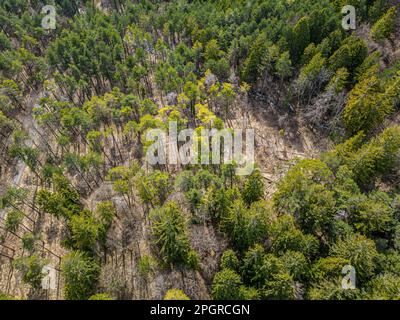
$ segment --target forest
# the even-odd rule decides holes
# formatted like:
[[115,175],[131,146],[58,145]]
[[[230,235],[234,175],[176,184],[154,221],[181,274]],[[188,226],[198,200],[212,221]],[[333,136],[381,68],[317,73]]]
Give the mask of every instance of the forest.
[[[400,1],[396,0],[70,0],[1,0],[0,5],[0,300],[400,300]],[[217,164],[150,164],[145,157],[152,145],[147,139],[151,130],[168,130],[170,122],[176,122],[179,130],[255,130],[255,169],[248,175],[236,175],[239,164],[235,161]],[[342,8],[347,5],[355,6],[356,29],[344,30]],[[194,144],[205,143],[202,136]]]

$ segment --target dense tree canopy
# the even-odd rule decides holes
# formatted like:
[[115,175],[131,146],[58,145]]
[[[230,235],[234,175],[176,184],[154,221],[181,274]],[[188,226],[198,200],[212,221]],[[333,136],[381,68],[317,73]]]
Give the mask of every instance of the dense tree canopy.
[[[0,4],[0,245],[17,252],[11,265],[32,289],[39,289],[48,255],[60,265],[62,298],[74,300],[103,300],[151,297],[178,300],[207,296],[219,299],[399,299],[400,271],[400,219],[399,170],[400,128],[397,124],[400,104],[400,64],[398,58],[398,7],[383,0],[335,0],[131,1],[50,1],[57,11],[56,29],[46,30],[41,26],[43,1],[4,0]],[[213,134],[222,128],[230,133],[250,127],[256,123],[256,166],[248,176],[237,175],[239,158],[216,164],[209,153],[200,153],[202,147],[213,142]],[[190,128],[197,133],[207,130],[212,133],[194,138],[195,150],[192,163],[149,163],[147,156],[154,146],[148,138],[152,133],[170,129],[173,122],[179,131]],[[346,32],[341,28],[342,8],[347,4],[357,8],[357,32]],[[346,290],[342,288],[343,268],[350,265],[356,269],[357,289]],[[321,143],[322,154],[305,154],[312,139]],[[277,134],[263,139],[264,125]],[[225,140],[216,153],[220,158],[226,145]],[[189,276],[191,281],[164,281]],[[306,150],[295,159],[297,147]],[[177,155],[172,152],[166,152],[169,161]],[[152,155],[162,159],[160,148]],[[292,147],[281,151],[281,142]],[[175,143],[166,140],[166,146],[171,149]],[[201,282],[201,296],[197,291],[197,281]],[[265,146],[263,140],[275,142]]]

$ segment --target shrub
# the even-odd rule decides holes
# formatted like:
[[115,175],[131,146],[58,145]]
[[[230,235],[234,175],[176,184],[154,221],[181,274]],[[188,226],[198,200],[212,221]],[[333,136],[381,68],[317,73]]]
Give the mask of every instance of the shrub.
[[322,57],[321,53],[317,53],[310,61],[310,62],[301,69],[297,82],[298,90],[301,96],[305,97],[309,97],[313,96],[320,91],[323,86],[329,79],[329,75],[325,67],[326,59]]
[[77,249],[86,251],[93,250],[103,231],[103,226],[95,220],[90,211],[84,211],[78,215],[74,215],[69,222],[68,225],[71,231],[71,237],[75,248]]
[[239,300],[242,298],[240,289],[242,284],[240,277],[237,273],[230,269],[224,269],[217,273],[214,278],[212,286],[212,295],[215,300]]
[[357,282],[359,279],[361,283],[373,276],[376,267],[375,263],[378,255],[374,242],[362,235],[354,234],[343,240],[340,240],[331,247],[330,254],[332,257],[336,257],[345,259],[349,260],[350,264],[355,268],[356,272]]
[[13,264],[16,269],[23,273],[23,281],[28,284],[32,286],[33,288],[37,289],[41,287],[41,283],[44,276],[44,274],[42,271],[46,263],[47,262],[36,255],[32,255],[28,257],[21,257],[14,260]]
[[242,193],[242,197],[245,203],[249,206],[254,202],[258,201],[263,198],[264,192],[264,187],[263,178],[259,169],[255,169],[252,173],[247,179]]
[[12,210],[7,214],[5,222],[5,228],[7,231],[16,232],[24,217],[24,213],[18,210]]
[[187,265],[192,268],[195,268],[198,263],[198,257],[194,252],[190,250],[187,227],[187,222],[183,214],[175,202],[168,202],[161,208],[153,210],[150,214],[151,228],[155,243],[159,249],[160,255],[164,263],[169,264],[174,263]]
[[65,282],[64,293],[66,300],[85,300],[89,298],[92,293],[99,276],[100,268],[96,261],[83,252],[78,251],[74,251],[62,257],[61,272]]
[[297,293],[296,287],[293,278],[290,274],[286,273],[278,273],[273,276],[271,280],[266,281],[263,291],[264,296],[266,299],[277,300],[292,300],[296,299]]
[[356,68],[361,65],[368,54],[368,50],[365,41],[361,39],[354,36],[350,36],[343,41],[341,47],[335,51],[329,59],[328,63],[331,70],[335,72],[341,68],[346,68],[352,76]]
[[188,296],[181,290],[175,289],[171,289],[167,291],[164,297],[164,300],[190,300]]
[[109,294],[104,293],[100,293],[98,294],[97,294],[90,296],[88,300],[116,300],[108,295]]
[[157,265],[157,264],[156,260],[152,257],[147,255],[145,255],[139,258],[138,267],[139,273],[142,277],[146,277],[154,270]]
[[333,281],[324,281],[316,285],[309,289],[307,296],[308,299],[313,300],[357,300],[361,298],[361,293],[359,289],[349,290],[342,288],[342,284],[340,279]]
[[390,39],[391,37],[394,33],[396,29],[396,13],[397,9],[396,7],[392,7],[372,26],[371,31],[371,38],[377,41],[381,41],[385,39]]
[[239,261],[234,251],[230,249],[227,249],[223,254],[221,258],[220,264],[220,268],[223,269],[230,269],[236,271],[238,271],[239,265]]
[[280,258],[285,269],[293,278],[294,280],[299,281],[304,281],[308,279],[309,275],[309,269],[308,262],[305,256],[300,252],[291,251],[287,251],[284,255],[280,257]]
[[24,249],[28,250],[29,251],[33,251],[35,243],[37,239],[36,236],[32,233],[25,233],[22,238],[23,245]]
[[317,283],[321,283],[324,281],[335,281],[338,279],[343,277],[342,272],[343,267],[349,264],[349,260],[341,257],[327,257],[325,258],[321,258],[316,261],[312,266],[311,271],[313,282]]
[[244,250],[256,243],[262,241],[263,238],[266,237],[267,227],[266,223],[267,221],[265,213],[259,210],[251,210],[246,207],[241,200],[236,200],[229,210],[226,218],[221,223],[221,229],[228,234],[235,246],[239,250]]

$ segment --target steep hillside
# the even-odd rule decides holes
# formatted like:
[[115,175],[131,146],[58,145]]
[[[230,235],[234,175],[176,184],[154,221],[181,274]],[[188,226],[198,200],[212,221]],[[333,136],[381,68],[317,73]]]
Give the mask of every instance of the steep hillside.
[[[399,1],[336,0],[170,1],[35,1],[3,0],[0,9],[0,294],[26,299],[183,299],[347,299],[400,299],[400,235],[399,176],[400,120]],[[168,131],[173,121],[179,130],[214,130],[210,136],[195,137],[195,146],[213,143],[213,136],[254,129],[255,167],[248,175],[237,175],[238,162],[212,163],[151,163],[148,155],[153,145],[146,137],[155,132]],[[342,6],[355,5],[358,28],[348,31],[342,29]],[[351,290],[342,286],[343,268],[355,270],[357,286]],[[46,277],[42,268],[52,269]],[[53,6],[42,12],[45,3]],[[248,149],[253,141],[245,140]],[[201,160],[204,154],[193,153]]]

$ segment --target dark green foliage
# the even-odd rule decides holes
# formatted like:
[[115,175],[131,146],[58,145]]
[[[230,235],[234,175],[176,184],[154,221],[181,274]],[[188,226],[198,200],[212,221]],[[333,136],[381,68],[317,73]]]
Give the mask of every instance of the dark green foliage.
[[264,187],[263,178],[259,169],[256,169],[247,179],[243,190],[242,197],[245,203],[249,206],[253,203],[259,200],[261,200],[264,194]]
[[313,236],[308,234],[306,235],[300,230],[296,227],[294,222],[294,218],[288,215],[283,215],[276,221],[272,224],[270,228],[271,242],[271,251],[278,255],[284,254],[287,250],[298,251],[303,253],[306,257],[311,258],[315,256],[318,252],[319,248],[319,243],[317,239]]
[[295,63],[299,62],[300,58],[302,55],[305,49],[311,41],[310,18],[306,16],[299,19],[289,34],[290,53],[292,58]]
[[187,231],[187,222],[183,214],[175,202],[168,202],[162,207],[151,212],[150,217],[152,224],[152,233],[154,237],[154,241],[159,249],[160,256],[164,263],[168,264],[172,263],[188,265],[191,268],[197,268],[198,262],[199,264],[197,255],[194,251],[190,250],[190,246]]
[[274,201],[276,209],[280,212],[295,216],[299,224],[304,231],[315,234],[327,233],[332,222],[336,203],[333,192],[329,187],[329,183],[332,178],[332,173],[328,167],[322,162],[318,160],[303,160],[293,167],[279,185],[278,191],[274,195]]
[[23,245],[24,249],[28,250],[29,251],[33,251],[36,240],[38,240],[36,235],[35,235],[31,233],[25,233],[22,238]]
[[341,47],[333,53],[329,60],[329,65],[331,70],[335,71],[343,67],[347,69],[351,75],[355,71],[357,67],[361,65],[364,60],[367,56],[367,47],[365,43],[362,39],[352,36],[345,39],[342,43]]
[[[209,293],[216,299],[399,299],[400,255],[400,199],[398,183],[400,137],[396,114],[400,105],[400,67],[395,55],[397,11],[391,2],[381,0],[221,1],[102,1],[102,9],[95,8],[98,1],[53,1],[57,10],[57,29],[45,31],[41,26],[40,1],[3,0],[0,4],[0,174],[7,184],[15,166],[26,189],[10,187],[2,192],[0,207],[7,215],[1,242],[22,233],[22,245],[28,257],[16,258],[14,266],[34,289],[40,288],[43,260],[38,250],[54,250],[41,234],[50,214],[59,219],[61,242],[70,252],[62,258],[62,281],[67,299],[107,300],[126,297],[125,279],[102,282],[96,293],[100,270],[113,252],[127,251],[136,254],[136,242],[152,240],[151,255],[142,255],[134,268],[144,282],[161,272],[187,272],[213,280]],[[170,120],[177,120],[179,129],[231,129],[238,112],[248,112],[259,99],[266,108],[267,121],[278,121],[285,143],[293,143],[293,135],[309,127],[323,148],[327,136],[342,143],[318,158],[293,161],[273,172],[286,174],[277,184],[263,185],[269,159],[261,162],[262,166],[247,177],[236,176],[236,163],[217,165],[151,165],[143,161],[150,144],[145,138],[150,129],[166,129]],[[352,4],[357,10],[357,32],[344,32],[341,26],[341,8]],[[356,268],[357,290],[345,290],[341,287],[342,269],[347,264]],[[199,229],[219,242],[206,253],[199,243]],[[165,299],[187,299],[186,293],[165,287]],[[220,263],[219,273],[210,267],[211,259]],[[191,242],[201,249],[203,262],[191,246]],[[370,39],[360,29],[371,30]],[[21,160],[27,169],[20,171]],[[38,106],[31,98],[39,97]],[[115,290],[108,285],[121,285]]]
[[229,210],[226,218],[221,221],[221,229],[228,234],[236,248],[240,250],[244,250],[256,243],[261,241],[266,236],[267,228],[267,221],[268,207],[263,210],[252,210],[247,208],[242,201],[238,200],[234,202]]

